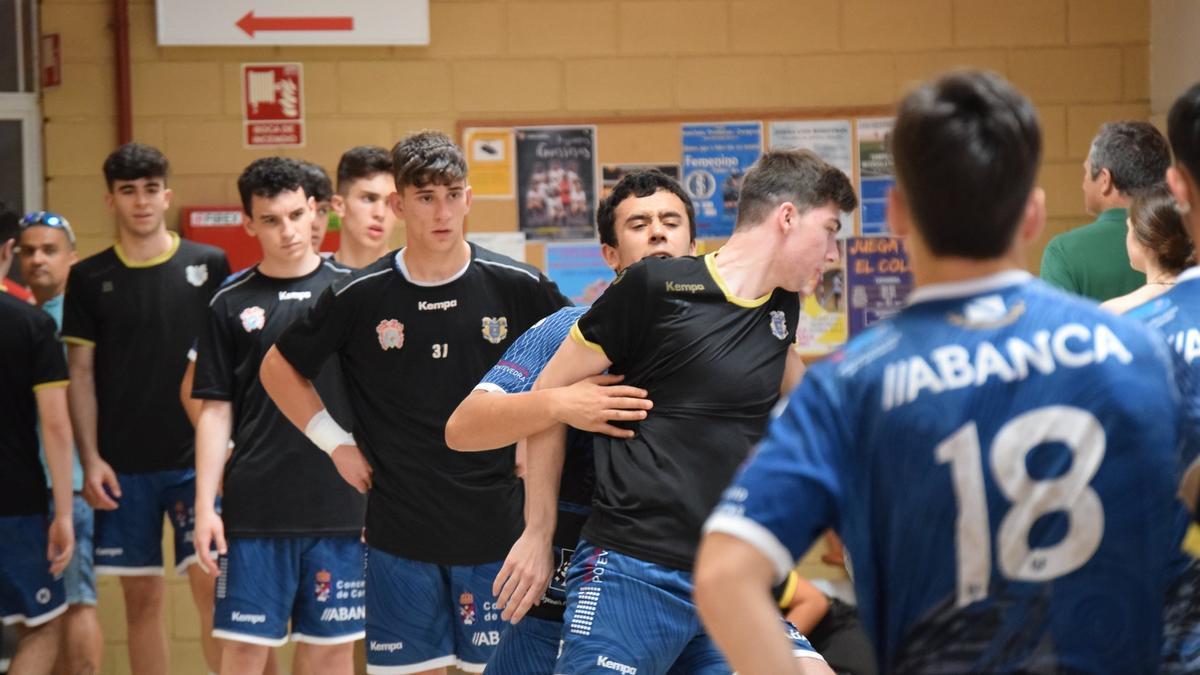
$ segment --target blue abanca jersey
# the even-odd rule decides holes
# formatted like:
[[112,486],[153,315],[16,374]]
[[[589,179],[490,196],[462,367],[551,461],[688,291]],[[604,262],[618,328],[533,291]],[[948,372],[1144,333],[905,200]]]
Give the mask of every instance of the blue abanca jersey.
[[1156,670],[1160,657],[1164,595],[1177,570],[1170,564],[1181,543],[1176,495],[1186,443],[1185,382],[1162,338],[1134,320],[1109,314],[1090,302],[1061,293],[1017,270],[975,280],[923,287],[912,295],[908,309],[865,333],[810,371],[704,528],[742,538],[772,560],[780,580],[826,527],[841,533],[851,558],[861,617],[874,642],[883,673],[1023,672],[1149,673]]

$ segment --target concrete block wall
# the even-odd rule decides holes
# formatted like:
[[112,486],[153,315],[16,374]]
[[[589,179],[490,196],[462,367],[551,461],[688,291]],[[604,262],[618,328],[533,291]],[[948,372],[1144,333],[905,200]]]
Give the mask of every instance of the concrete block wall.
[[[430,0],[432,43],[429,47],[322,47],[161,48],[156,45],[153,1],[130,0],[134,138],[161,147],[172,161],[175,204],[237,204],[234,178],[250,160],[274,152],[241,147],[240,63],[262,61],[302,61],[309,146],[284,154],[309,158],[332,170],[342,150],[354,143],[390,145],[409,130],[434,127],[452,133],[457,119],[566,118],[744,112],[819,107],[889,104],[920,79],[956,66],[986,67],[1005,75],[1035,100],[1045,129],[1045,159],[1039,182],[1047,190],[1050,224],[1027,264],[1036,271],[1047,238],[1087,221],[1079,185],[1089,142],[1101,121],[1149,117],[1150,0]],[[88,255],[112,243],[113,224],[103,205],[100,164],[117,140],[110,7],[108,0],[41,0],[42,32],[62,34],[63,85],[44,93],[47,206],[70,217],[79,234],[81,254]],[[169,628],[179,673],[201,672],[195,616],[184,580],[169,576]],[[126,673],[120,588],[108,581],[101,588],[104,623],[110,640],[105,672]]]

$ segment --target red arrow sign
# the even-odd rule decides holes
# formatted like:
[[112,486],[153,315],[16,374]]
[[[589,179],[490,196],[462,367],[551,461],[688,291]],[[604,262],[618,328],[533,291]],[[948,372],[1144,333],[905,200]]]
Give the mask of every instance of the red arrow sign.
[[352,31],[354,27],[353,17],[256,17],[252,9],[235,24],[252,38],[257,31]]

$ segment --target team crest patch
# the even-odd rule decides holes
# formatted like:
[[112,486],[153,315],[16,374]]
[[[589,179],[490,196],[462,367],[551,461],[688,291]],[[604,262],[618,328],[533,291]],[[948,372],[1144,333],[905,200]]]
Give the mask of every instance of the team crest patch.
[[316,601],[321,602],[327,602],[330,596],[332,576],[330,572],[326,570],[319,570],[315,576],[315,586],[314,593]]
[[473,596],[470,592],[465,591],[460,595],[459,602],[460,605],[459,610],[460,619],[464,625],[470,626],[474,624],[476,619],[476,607]]
[[382,320],[377,326],[377,335],[381,348],[385,351],[393,348],[398,349],[402,347],[404,340],[404,325],[397,320],[392,319],[388,320]]
[[498,344],[506,338],[507,334],[507,317],[501,317],[497,318],[489,317],[482,317],[482,336],[489,342],[493,344]]
[[202,286],[208,280],[208,271],[207,264],[188,265],[185,269],[185,276],[187,281],[192,285],[198,287]]
[[265,310],[257,306],[253,306],[244,309],[239,316],[245,331],[249,333],[254,331],[263,329],[265,325]]
[[780,340],[785,340],[788,336],[788,332],[785,315],[783,311],[776,310],[770,312],[770,328],[773,335]]

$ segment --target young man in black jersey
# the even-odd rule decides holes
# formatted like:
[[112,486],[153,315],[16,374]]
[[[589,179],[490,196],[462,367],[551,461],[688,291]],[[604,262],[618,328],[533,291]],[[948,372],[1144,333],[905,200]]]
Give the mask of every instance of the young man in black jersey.
[[72,379],[68,392],[75,436],[85,474],[84,495],[95,509],[95,572],[120,576],[125,599],[131,669],[136,673],[156,674],[169,671],[163,607],[164,601],[162,527],[164,513],[170,517],[175,533],[175,567],[179,574],[187,573],[201,619],[205,658],[211,670],[218,668],[219,649],[211,636],[213,586],[211,578],[192,566],[196,559],[192,541],[194,482],[192,430],[177,396],[188,349],[204,324],[206,305],[230,269],[224,253],[217,248],[186,241],[166,229],[164,216],[172,195],[166,183],[169,165],[161,153],[152,147],[133,143],[119,147],[103,163],[107,187],[106,201],[118,224],[117,244],[74,265],[69,276],[63,315],[63,332]]
[[[18,642],[8,673],[50,674],[60,649],[61,615],[68,610],[62,574],[71,559],[74,544],[71,479],[72,438],[66,400],[67,370],[53,317],[12,296],[0,287],[0,402],[0,502],[0,621],[4,626],[17,625]],[[0,280],[8,274],[18,227],[16,215],[0,211]],[[56,517],[48,518],[46,478],[38,454],[38,425],[40,421]]]
[[[397,191],[391,198],[392,210],[407,223],[408,246],[390,254],[325,292],[307,317],[290,326],[264,358],[260,379],[280,409],[320,447],[330,453],[343,478],[362,491],[370,490],[366,519],[367,561],[367,647],[368,673],[440,673],[449,665],[480,672],[504,628],[490,588],[503,559],[522,529],[522,496],[511,446],[469,455],[456,453],[445,446],[444,429],[448,416],[513,340],[537,321],[567,303],[554,284],[532,267],[465,242],[463,225],[471,200],[464,154],[446,135],[423,131],[399,142],[392,153]],[[310,382],[330,355],[339,355],[354,417],[353,437],[333,420]]]
[[[568,574],[564,645],[555,671],[577,673],[626,668],[641,673],[689,672],[728,673],[730,669],[700,624],[691,597],[691,569],[701,525],[735,471],[762,432],[779,393],[799,311],[799,292],[808,292],[826,263],[836,261],[839,215],[858,206],[848,177],[809,152],[767,152],[745,176],[734,233],[723,249],[699,258],[647,259],[628,267],[577,323],[535,384],[535,390],[565,386],[605,371],[625,376],[624,384],[644,388],[655,405],[645,420],[627,425],[636,434],[626,439],[595,435],[596,497]],[[528,439],[531,471],[538,454],[549,453],[562,462],[562,429],[553,427]]]
[[337,190],[330,201],[341,222],[339,250],[333,256],[339,264],[355,269],[367,267],[387,253],[397,217],[389,205],[390,195],[396,192],[397,187],[392,169],[392,157],[385,148],[374,146],[357,146],[346,151],[340,158],[337,170]]
[[[346,674],[353,672],[352,643],[364,635],[363,545],[359,539],[366,501],[339,477],[333,463],[281,415],[258,381],[257,370],[263,354],[290,323],[304,314],[328,285],[348,277],[351,272],[319,257],[310,247],[316,200],[306,195],[304,168],[294,160],[272,157],[254,161],[237,180],[249,234],[257,239],[264,255],[260,263],[230,279],[215,295],[209,309],[208,324],[199,341],[193,397],[203,401],[196,429],[196,542],[201,564],[211,575],[218,572],[208,548],[213,541],[221,555],[213,634],[225,640],[220,671],[225,675],[262,672],[271,647],[282,645],[289,637],[299,643],[296,654],[296,672]],[[334,403],[340,399],[337,364],[329,363],[316,380],[324,398]],[[224,468],[222,514],[213,508]],[[235,440],[232,458],[225,460],[229,440]]]

